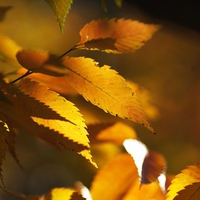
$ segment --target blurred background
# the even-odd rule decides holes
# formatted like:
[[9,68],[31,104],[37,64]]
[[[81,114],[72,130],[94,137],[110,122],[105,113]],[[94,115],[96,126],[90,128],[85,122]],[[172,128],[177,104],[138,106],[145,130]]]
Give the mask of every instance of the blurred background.
[[[0,0],[0,6],[12,6],[12,9],[7,13],[4,21],[0,23],[0,33],[8,36],[13,39],[16,43],[25,48],[34,48],[47,50],[59,56],[79,42],[79,30],[90,20],[108,17],[127,18],[138,20],[145,23],[153,23],[162,25],[162,29],[149,41],[140,49],[134,53],[130,53],[121,55],[115,55],[98,52],[80,51],[71,53],[70,56],[87,56],[93,58],[101,64],[99,65],[107,64],[118,71],[122,76],[139,84],[149,90],[152,94],[155,100],[155,104],[159,111],[159,117],[155,120],[149,119],[157,134],[156,136],[141,126],[133,124],[137,131],[139,137],[150,149],[162,153],[166,158],[168,165],[167,172],[170,174],[176,174],[189,165],[195,164],[200,161],[200,85],[200,34],[199,30],[200,20],[200,14],[194,2],[182,1],[160,1],[160,2],[136,0],[124,0],[121,8],[118,8],[113,1],[107,1],[108,13],[101,8],[100,0],[96,0],[74,1],[72,8],[65,22],[64,34],[61,34],[54,15],[52,11],[45,1],[41,0],[20,0],[16,1],[12,0]],[[16,143],[16,150],[21,163],[27,173],[21,170],[8,153],[3,168],[4,181],[7,189],[12,191],[16,191],[27,194],[36,194],[40,195],[55,187],[67,186],[72,187],[75,181],[82,181],[88,188],[96,171],[79,156],[71,152],[66,152],[62,154],[47,145],[34,139],[32,136],[23,133],[18,136]],[[0,190],[0,199],[4,200],[17,199],[6,194]],[[0,67],[5,68],[12,66],[5,63],[1,63]]]

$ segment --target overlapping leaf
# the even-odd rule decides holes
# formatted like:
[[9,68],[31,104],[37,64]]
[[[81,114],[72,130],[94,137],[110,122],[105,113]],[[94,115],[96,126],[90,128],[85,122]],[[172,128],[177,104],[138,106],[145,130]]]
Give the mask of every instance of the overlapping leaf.
[[137,123],[142,124],[154,133],[153,129],[147,121],[144,113],[138,99],[136,95],[124,78],[117,74],[116,70],[113,70],[108,66],[99,67],[94,60],[87,58],[80,57],[78,58],[70,58],[66,57],[63,59],[63,63],[69,71],[66,75],[67,79],[72,85],[84,98],[105,111],[110,113],[113,115],[132,120]]
[[[199,189],[200,189],[199,185],[200,181],[200,165],[199,163],[195,165],[191,165],[186,169],[185,169],[172,180],[172,184],[169,186],[167,196],[167,200],[181,199],[182,196],[183,198],[183,194],[187,195],[191,200],[196,199],[194,200],[199,199]],[[198,198],[194,198],[197,197],[198,197]],[[198,196],[195,196],[196,195]]]
[[29,79],[25,79],[20,82],[20,88],[25,94],[34,99],[38,100],[38,101],[43,104],[35,103],[31,99],[27,102],[22,95],[20,100],[24,102],[24,105],[26,109],[30,114],[35,122],[58,133],[52,136],[59,144],[63,145],[66,149],[74,150],[79,153],[95,165],[96,165],[91,156],[89,149],[89,141],[87,135],[86,126],[82,117],[77,108],[70,102],[56,93],[48,89],[44,86],[40,85],[36,82],[30,81]]
[[68,14],[71,7],[71,5],[73,2],[73,0],[45,0],[50,6],[54,13],[57,19],[57,21],[59,24],[61,32],[63,32],[64,24],[67,14]]
[[143,46],[145,42],[149,40],[152,36],[159,28],[159,26],[150,24],[146,24],[128,19],[127,20],[123,19],[109,19],[111,20],[105,19],[100,20],[94,20],[85,25],[80,32],[81,38],[80,42],[75,47],[79,49],[100,50],[109,53],[122,53],[133,52]]
[[[119,117],[129,119],[140,124],[142,124],[146,127],[151,131],[154,132],[153,128],[151,127],[146,118],[138,99],[136,95],[124,78],[117,74],[116,70],[113,70],[108,66],[99,67],[97,63],[93,59],[81,57],[76,58],[74,57],[66,57],[62,59],[62,64],[58,61],[53,65],[47,65],[51,60],[51,56],[47,54],[47,53],[43,55],[43,53],[31,50],[23,50],[17,53],[17,58],[20,64],[26,68],[34,72],[38,72],[47,74],[57,76],[65,75],[67,79],[71,84],[84,98],[105,111]],[[38,56],[39,62],[37,59]]]

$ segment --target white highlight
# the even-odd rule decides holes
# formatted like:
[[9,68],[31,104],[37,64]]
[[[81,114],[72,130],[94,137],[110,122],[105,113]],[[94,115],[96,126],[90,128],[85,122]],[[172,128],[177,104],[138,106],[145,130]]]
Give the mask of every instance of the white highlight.
[[159,185],[163,192],[166,192],[166,175],[163,173],[161,174],[160,175],[158,178]]
[[145,145],[141,142],[135,139],[127,139],[125,140],[124,140],[123,144],[126,150],[133,158],[137,167],[138,171],[138,174],[141,178],[142,172],[142,167],[144,160],[148,153],[148,149],[147,149],[146,145]]
[[75,185],[76,190],[82,195],[82,197],[86,199],[87,200],[92,200],[92,199],[89,189],[80,182],[76,182]]

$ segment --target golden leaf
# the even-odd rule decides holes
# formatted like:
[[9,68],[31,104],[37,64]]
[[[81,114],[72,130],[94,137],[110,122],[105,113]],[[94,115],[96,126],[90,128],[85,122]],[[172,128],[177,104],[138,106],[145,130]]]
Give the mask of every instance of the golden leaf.
[[[96,164],[93,160],[89,148],[89,141],[87,137],[86,124],[85,126],[84,120],[82,116],[78,110],[72,103],[68,101],[63,97],[56,93],[48,89],[44,86],[40,85],[36,82],[32,81],[29,79],[24,79],[19,83],[20,88],[26,95],[39,101],[44,106],[39,106],[39,104],[33,104],[33,101],[26,101],[21,99],[24,103],[26,108],[32,117],[35,122],[58,133],[50,136],[55,140],[66,148],[72,150],[74,150],[89,160],[92,164],[96,166]],[[45,108],[45,104],[49,109],[49,113]]]
[[[195,165],[191,165],[186,169],[185,169],[173,179],[171,184],[168,189],[167,198],[167,200],[172,200],[177,196],[179,192],[185,189],[186,191],[186,187],[192,184],[196,183],[200,183],[200,165],[199,163]],[[192,197],[191,191],[190,189],[194,189],[195,187],[196,186],[192,187],[193,186],[189,187],[189,195],[190,193]],[[200,189],[199,188],[198,186],[196,192]],[[187,193],[187,191],[184,192]],[[177,198],[178,200],[178,197]]]
[[76,48],[94,50],[100,50],[109,53],[122,53],[133,52],[143,46],[145,42],[149,40],[152,36],[160,27],[159,25],[146,24],[128,19],[127,20],[121,19],[115,20],[117,19],[103,19],[101,20],[94,20],[85,25],[80,32],[81,38],[80,42],[76,46]]
[[99,67],[95,61],[89,58],[85,58],[81,57],[77,58],[73,58],[65,57],[63,59],[63,63],[69,71],[66,73],[66,77],[72,85],[84,98],[105,111],[110,113],[113,115],[128,119],[143,125],[149,129],[150,131],[154,132],[153,128],[150,125],[147,121],[144,113],[138,99],[136,95],[124,78],[117,74],[116,70],[113,70],[108,66]]

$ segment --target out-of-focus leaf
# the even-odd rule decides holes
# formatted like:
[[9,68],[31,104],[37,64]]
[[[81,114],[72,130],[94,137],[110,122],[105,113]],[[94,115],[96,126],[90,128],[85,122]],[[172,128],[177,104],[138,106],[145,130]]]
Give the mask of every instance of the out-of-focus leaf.
[[192,189],[194,193],[194,190],[196,187],[197,186],[197,191],[196,191],[197,193],[199,189],[199,185],[198,185],[194,185],[194,187],[189,187],[189,191],[186,191],[186,187],[195,183],[200,183],[200,163],[199,163],[195,165],[191,165],[186,169],[185,169],[173,179],[171,184],[168,189],[167,198],[167,200],[174,200],[175,197],[179,195],[177,194],[184,189],[186,194],[190,194],[192,196],[191,192]]
[[142,168],[142,171],[141,184],[145,184],[153,182],[157,180],[159,176],[163,173],[165,173],[166,167],[166,162],[164,156],[156,152],[151,151],[150,150],[144,160]]
[[108,66],[99,67],[95,61],[89,58],[79,57],[75,58],[63,57],[63,63],[69,71],[66,75],[67,79],[72,85],[84,98],[105,111],[110,113],[113,115],[128,119],[143,125],[151,131],[154,132],[153,128],[150,125],[147,120],[137,97],[135,93],[129,85],[124,78],[117,74],[116,70],[113,70]]
[[116,5],[119,7],[123,6],[122,5],[122,1],[124,0],[115,0]]
[[81,40],[76,46],[77,49],[100,50],[109,53],[124,53],[133,52],[140,48],[147,41],[148,41],[159,28],[161,26],[149,24],[146,24],[128,19],[127,20],[121,19],[115,20],[117,19],[103,19],[101,20],[94,20],[90,22],[83,27],[80,32]]
[[143,87],[136,83],[132,81],[128,80],[128,82],[135,92],[140,100],[140,102],[145,113],[147,117],[153,120],[157,119],[159,117],[159,113],[158,109],[155,105],[155,99],[150,91],[149,91]]
[[[93,160],[89,148],[89,141],[87,137],[86,124],[85,126],[84,120],[78,109],[70,102],[56,93],[48,89],[44,86],[40,85],[36,82],[32,81],[29,79],[23,79],[19,84],[21,91],[22,91],[31,98],[35,99],[42,103],[43,107],[38,104],[33,104],[35,102],[22,97],[20,100],[23,101],[27,111],[29,112],[35,122],[46,127],[47,127],[59,133],[50,137],[52,137],[66,148],[75,151],[83,156],[87,159],[94,165],[96,166],[96,164]],[[46,110],[46,105],[48,109],[49,107],[49,111]]]
[[[56,77],[44,74],[36,73],[32,73],[34,74],[31,74],[27,77],[33,80],[37,81],[54,91],[60,94],[65,95],[77,95],[79,94],[71,85],[64,76],[62,77]],[[18,74],[22,75],[26,73],[26,70],[24,68],[20,68],[18,71]]]
[[67,71],[65,67],[62,64],[58,57],[47,52],[43,51],[29,50],[31,49],[26,50],[24,49],[20,51],[19,51],[16,56],[19,63],[25,68],[33,72],[37,72],[42,73],[49,75],[56,76],[62,76],[67,73],[65,72]]
[[107,12],[108,11],[107,8],[106,2],[105,1],[107,0],[101,0],[101,5],[104,11]]
[[54,13],[56,17],[57,21],[59,24],[61,32],[63,33],[63,31],[65,20],[68,14],[70,9],[71,9],[71,5],[73,2],[73,0],[45,0],[50,6]]
[[84,198],[73,189],[69,188],[55,188],[53,189],[45,195],[41,197],[40,196],[40,200],[85,200],[85,198]]
[[7,13],[12,7],[13,6],[0,6],[0,22],[4,20],[5,16]]
[[6,61],[7,59],[9,60],[16,61],[16,54],[20,49],[21,51],[21,47],[17,44],[11,39],[8,37],[1,34],[0,35],[0,53]]
[[130,138],[136,138],[137,136],[137,135],[134,129],[126,124],[121,122],[116,122],[118,123],[110,124],[98,124],[90,125],[88,126],[89,138],[92,138],[93,140],[90,139],[91,144],[92,143],[99,142],[110,142],[122,145],[125,139]]
[[161,189],[157,181],[150,184],[148,184],[142,185],[140,188],[140,184],[139,181],[135,180],[132,184],[132,185],[129,190],[128,190],[123,198],[120,199],[123,200],[164,200],[166,199],[165,195]]
[[134,162],[132,158],[129,154],[121,154],[112,160],[106,165],[99,170],[92,183],[91,190],[90,188],[92,198],[95,200],[112,200],[121,199],[121,198],[129,188],[132,184],[134,180],[138,179],[137,169],[136,168]]
[[176,200],[181,200],[185,199],[192,200],[199,200],[200,198],[200,182],[197,182],[190,185],[187,185],[183,190],[179,191],[177,196],[173,199]]

